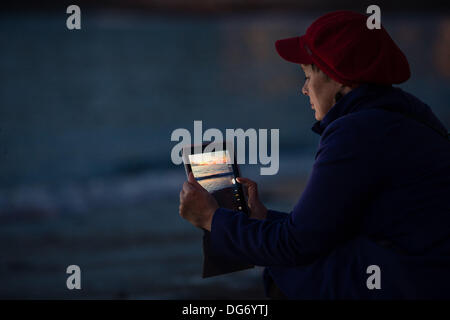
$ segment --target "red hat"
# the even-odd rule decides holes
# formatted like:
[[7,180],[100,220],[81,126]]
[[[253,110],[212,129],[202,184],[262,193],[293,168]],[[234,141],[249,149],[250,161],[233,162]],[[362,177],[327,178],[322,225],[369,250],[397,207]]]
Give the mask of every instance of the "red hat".
[[330,77],[343,84],[349,85],[357,83],[398,84],[407,80],[410,76],[409,64],[405,56],[383,27],[379,29],[369,29],[366,25],[368,16],[350,11],[337,11],[326,14],[314,21],[303,36],[278,40],[275,44],[277,51],[281,57],[288,61],[300,64],[314,64]]

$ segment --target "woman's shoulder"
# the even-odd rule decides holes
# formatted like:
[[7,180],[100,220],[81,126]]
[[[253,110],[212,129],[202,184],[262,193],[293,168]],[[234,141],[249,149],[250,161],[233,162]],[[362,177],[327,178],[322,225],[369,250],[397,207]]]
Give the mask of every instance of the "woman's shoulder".
[[398,122],[402,116],[382,109],[374,108],[372,109],[367,109],[347,114],[331,122],[324,131],[322,135],[322,139],[327,139],[332,135],[337,136],[354,137],[355,140],[361,140],[361,138],[367,139],[371,137],[379,137],[383,130],[388,127],[388,123]]

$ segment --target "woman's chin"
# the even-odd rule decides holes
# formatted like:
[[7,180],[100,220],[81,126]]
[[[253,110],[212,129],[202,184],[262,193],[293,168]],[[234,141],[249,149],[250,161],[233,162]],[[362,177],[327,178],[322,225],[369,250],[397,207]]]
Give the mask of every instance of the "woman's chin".
[[316,110],[315,112],[315,119],[318,121],[322,120],[322,117],[319,116]]

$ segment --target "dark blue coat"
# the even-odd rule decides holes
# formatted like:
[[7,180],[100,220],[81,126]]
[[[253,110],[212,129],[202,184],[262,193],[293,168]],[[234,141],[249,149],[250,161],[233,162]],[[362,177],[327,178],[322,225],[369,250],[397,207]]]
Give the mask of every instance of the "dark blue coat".
[[[323,119],[315,123],[313,130],[321,136],[313,167],[306,188],[290,214],[270,210],[266,220],[249,219],[244,213],[220,208],[214,214],[211,232],[211,250],[230,261],[266,266],[265,280],[269,274],[284,294],[292,299],[333,299],[450,298],[450,142],[447,138],[447,130],[426,104],[398,88],[369,85],[362,85],[349,93],[333,106]],[[381,270],[381,289],[367,289],[368,274],[367,268],[376,264]]]

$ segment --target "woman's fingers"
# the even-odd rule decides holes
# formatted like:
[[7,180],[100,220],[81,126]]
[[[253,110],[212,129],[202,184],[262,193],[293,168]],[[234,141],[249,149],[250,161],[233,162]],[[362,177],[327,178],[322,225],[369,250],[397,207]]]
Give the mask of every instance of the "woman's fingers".
[[255,182],[247,178],[241,177],[237,177],[236,179],[239,183],[246,184],[251,183],[255,183]]
[[249,186],[251,182],[251,180],[246,178],[238,177],[237,176],[236,181],[239,183],[243,185],[244,189],[247,193],[248,195],[249,191]]
[[247,191],[248,197],[249,206],[252,206],[253,203],[252,202],[258,199],[257,188],[257,183],[247,178],[238,177],[237,180],[240,183],[242,183]]
[[237,177],[236,180],[250,190],[251,189],[256,189],[257,183],[247,178]]
[[252,188],[256,189],[257,183],[249,179],[245,178],[238,177],[236,180],[240,183],[249,188],[249,189]]

